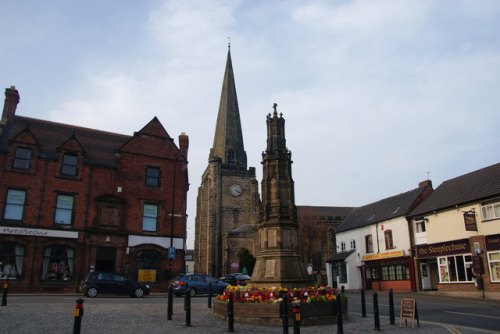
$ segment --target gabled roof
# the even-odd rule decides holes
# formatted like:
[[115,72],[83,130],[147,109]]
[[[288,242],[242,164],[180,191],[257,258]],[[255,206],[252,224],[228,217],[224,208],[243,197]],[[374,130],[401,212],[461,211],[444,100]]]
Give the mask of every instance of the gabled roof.
[[475,171],[443,182],[427,199],[410,213],[410,216],[416,216],[428,213],[483,200],[495,197],[500,195],[500,163],[498,163]]
[[6,151],[10,140],[22,132],[28,127],[30,132],[36,139],[40,146],[40,156],[47,158],[57,159],[57,148],[74,136],[78,141],[86,153],[84,162],[113,167],[116,165],[115,152],[131,137],[129,136],[86,128],[82,127],[21,116],[14,116],[11,124],[2,135],[0,146],[1,151]]
[[386,198],[370,204],[354,209],[340,225],[336,228],[336,232],[342,232],[374,224],[406,215],[414,206],[417,200],[427,188],[425,187],[420,187],[410,191]]

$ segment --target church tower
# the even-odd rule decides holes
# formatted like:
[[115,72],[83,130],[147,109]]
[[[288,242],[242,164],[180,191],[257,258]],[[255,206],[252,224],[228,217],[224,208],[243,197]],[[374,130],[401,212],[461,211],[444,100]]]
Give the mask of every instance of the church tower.
[[238,253],[244,248],[251,254],[256,255],[255,235],[260,215],[260,199],[255,172],[255,167],[247,167],[247,157],[244,147],[240,116],[230,50],[229,45],[213,144],[209,154],[208,165],[202,176],[201,184],[198,190],[195,235],[195,272],[206,273],[219,277],[230,272],[243,271],[243,268],[239,268]]
[[294,196],[294,182],[292,178],[292,167],[291,152],[286,148],[285,129],[285,121],[281,113],[278,117],[277,104],[274,104],[274,113],[267,116],[267,146],[262,155],[263,174],[262,187],[263,219],[258,228],[259,251],[250,284],[254,287],[268,287],[272,286],[292,288],[306,286],[308,282],[304,265],[298,253],[298,232],[297,211]]

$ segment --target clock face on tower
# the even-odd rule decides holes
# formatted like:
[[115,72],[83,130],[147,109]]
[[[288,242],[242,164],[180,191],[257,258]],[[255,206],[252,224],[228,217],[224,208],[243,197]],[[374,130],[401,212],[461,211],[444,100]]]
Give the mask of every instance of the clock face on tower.
[[242,192],[242,190],[241,186],[237,184],[234,184],[230,186],[230,191],[231,195],[237,197],[235,196],[240,196]]

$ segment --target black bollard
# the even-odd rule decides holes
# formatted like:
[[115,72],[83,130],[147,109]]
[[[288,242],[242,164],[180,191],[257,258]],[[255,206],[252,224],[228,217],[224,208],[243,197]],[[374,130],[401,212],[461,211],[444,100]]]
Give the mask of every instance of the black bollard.
[[301,318],[300,305],[298,304],[293,304],[292,309],[293,315],[294,315],[293,319],[294,323],[293,328],[294,329],[293,333],[296,334],[300,334],[300,324]]
[[211,308],[212,306],[212,284],[213,283],[209,282],[208,287],[208,308]]
[[190,325],[191,327],[191,291],[189,285],[186,289],[185,294],[185,325],[189,327]]
[[234,332],[234,308],[233,293],[229,293],[229,297],[227,309],[228,329],[229,332]]
[[288,334],[288,326],[289,328],[288,319],[288,297],[285,295],[284,295],[281,303],[280,304],[280,314],[282,321],[283,330],[283,334]]
[[378,297],[376,291],[373,295],[373,299],[374,315],[375,329],[376,331],[380,331],[380,325],[379,314],[378,301]]
[[1,306],[7,306],[7,298],[9,282],[7,278],[4,278],[3,286],[3,290],[2,297]]
[[84,311],[83,306],[84,300],[80,298],[76,300],[76,304],[74,309],[73,311],[74,319],[73,334],[80,334],[81,326],[81,322],[83,315]]
[[395,324],[395,318],[394,305],[393,292],[393,288],[389,289],[389,306],[390,320],[390,324],[393,325]]
[[336,300],[337,308],[337,334],[343,334],[343,327],[342,308],[342,294],[337,294]]
[[361,289],[361,301],[362,313],[362,317],[366,317],[366,306],[365,293],[364,289]]
[[173,286],[171,285],[168,290],[168,294],[167,313],[167,318],[168,320],[172,320],[173,310]]

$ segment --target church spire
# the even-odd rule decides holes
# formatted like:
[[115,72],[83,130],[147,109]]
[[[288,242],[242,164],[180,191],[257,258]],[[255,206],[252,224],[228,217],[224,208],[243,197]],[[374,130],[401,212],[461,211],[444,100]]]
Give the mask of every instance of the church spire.
[[244,148],[241,124],[233,70],[229,43],[226,65],[217,119],[216,129],[214,139],[213,146],[210,152],[210,160],[217,159],[221,159],[224,166],[247,169],[247,157]]

